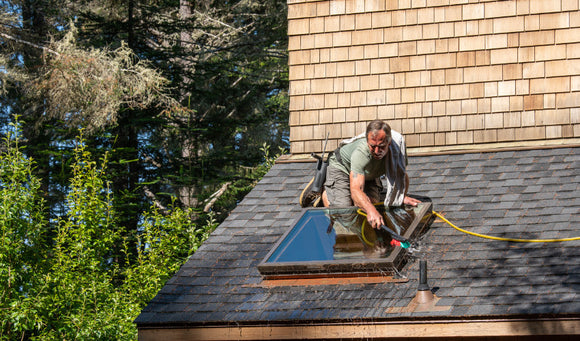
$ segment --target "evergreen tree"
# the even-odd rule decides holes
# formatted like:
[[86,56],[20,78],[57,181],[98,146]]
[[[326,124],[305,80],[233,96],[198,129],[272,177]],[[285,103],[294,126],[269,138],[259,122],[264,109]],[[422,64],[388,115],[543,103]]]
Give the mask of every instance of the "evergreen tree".
[[[0,132],[6,139],[1,149],[0,189],[3,201],[0,213],[0,339],[124,339],[136,337],[132,319],[219,221],[271,166],[271,155],[287,142],[286,2],[282,0],[194,1],[27,0],[0,0]],[[21,114],[22,125],[14,125],[14,113]],[[81,128],[84,138],[75,138]]]
[[[184,206],[195,207],[225,183],[244,178],[244,170],[263,161],[260,148],[265,141],[273,151],[288,143],[287,112],[286,31],[285,0],[255,1],[142,1],[112,2],[108,0],[93,1],[42,0],[32,1],[13,0],[1,2],[7,13],[22,14],[22,23],[2,19],[2,54],[10,64],[7,69],[20,71],[29,80],[17,81],[13,78],[2,83],[7,89],[2,98],[5,122],[12,111],[23,113],[25,138],[30,147],[27,152],[37,160],[39,174],[46,190],[53,215],[64,198],[67,174],[62,173],[71,157],[70,142],[79,126],[86,128],[88,143],[97,153],[110,152],[113,191],[119,196],[116,209],[122,212],[120,220],[131,230],[135,230],[139,220],[139,212],[152,201],[163,208],[176,196]],[[104,72],[94,79],[95,69],[107,69],[111,64],[102,64],[93,54],[119,51],[125,46],[133,52],[133,64],[147,63],[158,70],[168,81],[169,94],[178,105],[158,107],[138,93],[133,97],[130,74],[125,72],[111,82],[122,86],[109,86]],[[54,43],[67,41],[63,36],[72,29],[72,21],[79,31],[66,51],[54,50]],[[148,89],[160,89],[161,84],[149,84]],[[160,93],[146,93],[160,99]],[[30,81],[43,78],[43,82]]]

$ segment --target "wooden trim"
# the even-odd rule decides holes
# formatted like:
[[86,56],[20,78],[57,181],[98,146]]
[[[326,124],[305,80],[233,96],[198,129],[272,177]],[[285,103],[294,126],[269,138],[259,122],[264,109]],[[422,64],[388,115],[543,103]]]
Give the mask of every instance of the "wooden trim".
[[139,341],[164,340],[182,341],[189,340],[282,340],[303,339],[307,340],[328,339],[351,339],[426,338],[443,338],[447,339],[469,337],[513,337],[524,338],[530,336],[563,336],[580,335],[580,318],[562,318],[560,319],[496,320],[414,321],[337,324],[316,324],[284,325],[268,324],[261,326],[215,326],[184,328],[153,328],[149,329],[140,328],[138,332]]
[[492,152],[515,151],[538,149],[575,148],[580,146],[580,139],[575,139],[557,140],[553,141],[549,140],[525,141],[506,143],[496,143],[465,145],[459,145],[436,147],[408,147],[407,150],[409,156],[418,156],[458,154],[462,154],[484,152]]
[[[460,145],[433,147],[407,147],[407,152],[408,156],[422,156],[445,155],[457,154],[480,153],[530,150],[535,149],[575,148],[580,147],[580,139],[566,139],[568,140],[548,141],[541,140],[535,141],[528,141],[509,143],[496,143],[465,145]],[[277,159],[275,163],[313,163],[318,161],[309,154],[286,154]]]
[[386,276],[381,274],[367,273],[360,274],[355,274],[351,276],[346,275],[342,276],[323,275],[319,276],[296,276],[296,278],[270,279],[264,279],[261,283],[251,286],[258,287],[264,287],[266,288],[282,286],[305,286],[328,285],[364,284],[375,283],[383,283],[387,282],[392,283],[405,283],[409,281],[408,278],[395,278],[392,276]]

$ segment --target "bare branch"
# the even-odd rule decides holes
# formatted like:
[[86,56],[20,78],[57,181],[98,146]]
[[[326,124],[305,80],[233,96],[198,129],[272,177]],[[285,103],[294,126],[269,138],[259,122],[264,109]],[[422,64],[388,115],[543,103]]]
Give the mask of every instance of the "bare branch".
[[212,194],[205,202],[209,202],[204,206],[204,212],[207,213],[212,208],[215,203],[225,192],[231,183],[232,182],[228,182],[224,184],[223,184],[220,189]]
[[58,52],[47,47],[32,43],[1,32],[0,31],[0,36],[5,37],[3,38],[9,39],[13,41],[33,47],[39,49],[57,56],[61,56]]
[[144,192],[147,198],[149,198],[154,204],[162,213],[166,215],[170,213],[168,209],[158,201],[154,193],[153,194],[147,186],[144,186]]

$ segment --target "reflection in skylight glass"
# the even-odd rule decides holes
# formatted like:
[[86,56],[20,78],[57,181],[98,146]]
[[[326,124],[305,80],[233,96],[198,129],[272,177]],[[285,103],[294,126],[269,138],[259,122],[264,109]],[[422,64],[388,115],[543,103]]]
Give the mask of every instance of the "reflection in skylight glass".
[[393,235],[406,239],[410,239],[417,234],[426,226],[431,214],[431,203],[421,203],[418,207],[389,208],[379,207],[379,211],[383,214],[386,228],[391,231],[373,229],[366,221],[365,216],[358,211],[356,207],[342,208],[307,209],[288,232],[284,235],[260,265],[259,269],[263,274],[284,273],[321,273],[369,271],[379,270],[384,271],[385,267],[394,267],[401,249],[400,244],[393,240]]

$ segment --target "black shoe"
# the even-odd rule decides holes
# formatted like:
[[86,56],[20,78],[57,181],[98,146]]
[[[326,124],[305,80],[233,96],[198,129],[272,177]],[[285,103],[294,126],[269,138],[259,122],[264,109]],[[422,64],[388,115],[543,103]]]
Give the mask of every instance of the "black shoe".
[[318,207],[320,206],[322,202],[321,197],[321,193],[315,192],[312,191],[313,181],[314,183],[314,177],[313,177],[302,192],[301,193],[299,200],[299,204],[303,207]]

